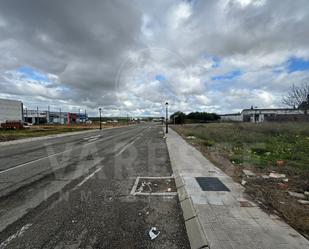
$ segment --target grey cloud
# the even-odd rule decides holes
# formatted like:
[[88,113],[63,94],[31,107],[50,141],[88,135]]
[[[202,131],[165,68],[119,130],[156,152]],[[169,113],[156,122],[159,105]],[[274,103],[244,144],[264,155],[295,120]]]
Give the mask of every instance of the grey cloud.
[[[0,16],[5,20],[6,26],[0,29],[0,47],[2,51],[7,51],[7,58],[15,58],[9,66],[5,65],[7,61],[0,61],[1,65],[0,70],[14,69],[20,66],[28,66],[47,73],[52,73],[59,76],[59,81],[66,87],[72,88],[72,97],[79,99],[94,97],[98,97],[96,93],[106,91],[113,91],[115,78],[121,59],[122,53],[139,45],[136,39],[139,31],[140,21],[140,12],[128,2],[124,1],[57,1],[36,0],[16,1],[0,1]],[[80,92],[81,96],[76,96],[76,92]]]
[[[309,57],[309,0],[265,0],[263,4],[250,4],[243,6],[236,0],[157,1],[95,0],[90,1],[76,0],[7,0],[0,0],[0,81],[1,93],[22,96],[28,101],[30,95],[46,98],[52,90],[55,103],[64,103],[70,106],[80,105],[94,109],[98,106],[102,106],[114,113],[124,110],[134,113],[159,112],[161,103],[170,98],[178,108],[208,108],[214,110],[233,110],[241,107],[242,92],[236,90],[245,89],[259,95],[258,89],[276,93],[270,104],[278,105],[277,97],[291,83],[308,77],[308,73],[273,75],[272,70],[273,65],[282,63],[290,56],[296,55]],[[14,70],[21,66],[31,67],[36,70],[57,75],[59,79],[41,93],[36,89],[23,89],[2,77],[7,71]],[[211,76],[234,69],[244,70],[242,76],[230,81],[230,85],[225,82],[210,83]],[[203,66],[206,56],[215,56],[223,60],[219,70]],[[151,83],[157,73],[163,73],[167,78],[166,82],[154,87]],[[203,105],[195,99],[194,95],[202,95],[201,99],[209,99],[209,103]],[[212,88],[217,85],[225,85],[213,96]],[[183,13],[187,9],[179,9],[180,4],[189,6],[189,13]],[[264,98],[255,97],[255,101],[264,101],[269,104]],[[225,102],[219,101],[222,96],[228,96]],[[270,58],[265,63],[260,61],[266,56]],[[120,69],[121,79],[117,78]],[[122,68],[127,59],[129,63]],[[134,55],[138,57],[135,62]]]

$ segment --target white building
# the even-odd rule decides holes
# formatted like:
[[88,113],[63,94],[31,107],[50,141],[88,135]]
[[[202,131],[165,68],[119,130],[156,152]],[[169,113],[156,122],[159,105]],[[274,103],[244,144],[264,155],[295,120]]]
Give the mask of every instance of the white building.
[[7,121],[22,121],[23,119],[23,103],[20,101],[4,99],[0,99],[0,123],[3,123]]
[[241,113],[233,114],[228,114],[220,115],[220,117],[222,121],[233,122],[260,122],[283,121],[309,121],[309,115],[306,115],[306,110],[296,109],[282,108],[264,109],[253,108],[249,109],[244,109]]

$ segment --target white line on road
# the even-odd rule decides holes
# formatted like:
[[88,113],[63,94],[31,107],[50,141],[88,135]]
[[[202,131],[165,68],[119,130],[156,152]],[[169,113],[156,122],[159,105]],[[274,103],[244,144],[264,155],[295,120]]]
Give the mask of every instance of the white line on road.
[[98,140],[100,138],[92,138],[87,141],[92,142]]
[[89,140],[89,141],[94,139],[94,140],[98,139],[103,135],[98,135],[94,136],[83,138],[83,140]]
[[134,184],[132,189],[130,193],[131,195],[135,195],[134,194],[136,191],[137,186],[139,182],[140,177],[137,177]]
[[59,155],[71,150],[73,149],[69,149],[69,150],[64,151],[53,154],[46,157],[41,158],[30,161],[26,163],[21,164],[7,169],[0,171],[0,175],[1,174],[8,172],[12,170],[14,170],[27,165],[30,164],[43,160],[49,158],[53,156]]
[[4,241],[0,244],[0,249],[2,249],[6,247],[11,241],[17,238],[22,236],[25,231],[29,229],[32,225],[33,224],[27,224],[20,229],[14,234],[9,237]]
[[102,169],[102,168],[103,167],[99,168],[93,172],[93,173],[89,175],[85,178],[84,179],[84,180],[80,182],[77,186],[78,187],[80,187],[81,186],[91,178],[98,172]]
[[142,179],[174,179],[174,177],[172,176],[159,176],[155,177],[143,176],[138,176],[136,179],[134,184],[130,193],[130,195],[137,195],[154,196],[173,196],[177,195],[177,192],[154,192],[146,193],[138,192],[136,191],[138,184],[141,178]]
[[126,149],[134,143],[137,142],[135,141],[141,137],[139,136],[137,137],[131,142],[126,145],[115,155],[116,157],[123,153]]
[[[65,150],[48,156],[37,159],[21,164],[17,165],[7,169],[3,170],[0,171],[0,175],[1,174],[14,170],[15,170],[21,167],[37,162],[50,158],[50,157],[59,155],[73,150],[77,148],[76,147]],[[110,135],[112,136],[101,138],[105,140],[111,138],[121,135],[128,132],[128,131],[125,131],[115,135]],[[86,145],[89,145],[94,143],[98,141],[97,140],[95,141],[91,141],[88,143],[86,143],[82,146]],[[132,130],[128,130],[130,131]]]

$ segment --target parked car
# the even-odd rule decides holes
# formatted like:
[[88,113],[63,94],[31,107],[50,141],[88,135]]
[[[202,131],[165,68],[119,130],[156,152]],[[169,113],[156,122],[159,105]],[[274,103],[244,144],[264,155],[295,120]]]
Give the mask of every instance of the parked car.
[[29,129],[33,124],[32,123],[24,122],[23,123],[23,128]]

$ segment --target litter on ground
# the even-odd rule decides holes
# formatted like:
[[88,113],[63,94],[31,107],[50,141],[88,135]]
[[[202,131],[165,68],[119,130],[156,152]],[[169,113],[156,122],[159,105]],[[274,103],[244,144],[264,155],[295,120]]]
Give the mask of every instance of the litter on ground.
[[298,200],[298,202],[302,204],[307,205],[309,204],[309,201],[305,200],[300,200],[302,199]]
[[196,137],[194,136],[187,136],[187,139],[196,139]]
[[306,196],[302,193],[299,193],[291,191],[288,191],[288,193],[290,196],[302,199],[306,198],[304,197]]
[[243,173],[248,177],[252,177],[256,176],[256,174],[250,170],[245,170],[244,168]]
[[287,176],[285,174],[271,173],[270,172],[269,177],[274,178],[278,178],[276,179],[280,178],[284,178]]
[[160,233],[160,232],[156,227],[152,227],[149,231],[149,233],[148,233],[151,240],[155,239]]

